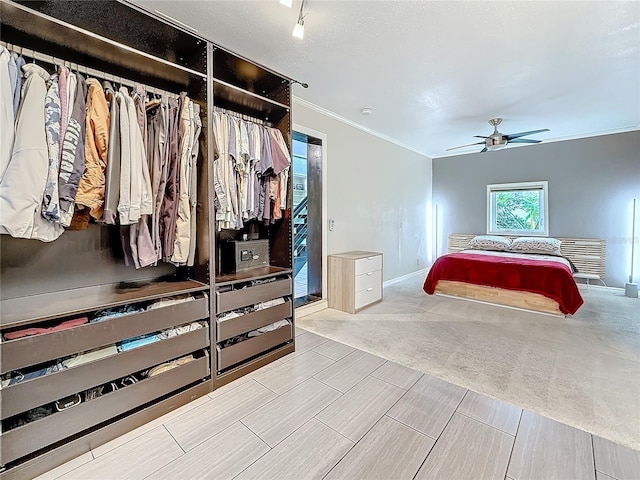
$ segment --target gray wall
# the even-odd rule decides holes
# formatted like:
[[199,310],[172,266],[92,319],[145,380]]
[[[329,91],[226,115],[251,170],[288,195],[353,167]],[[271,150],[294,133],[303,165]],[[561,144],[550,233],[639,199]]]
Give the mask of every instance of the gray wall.
[[[549,181],[549,219],[550,237],[602,238],[607,240],[607,285],[621,287],[628,279],[630,264],[631,236],[631,210],[632,198],[640,199],[640,130],[588,138],[538,144],[483,153],[433,159],[433,202],[438,205],[440,219],[438,223],[438,255],[445,252],[447,234],[452,233],[486,233],[486,188],[487,184],[545,180]],[[638,268],[640,252],[636,241],[635,282],[640,276]],[[636,225],[636,233],[640,227]]]
[[297,124],[327,134],[327,211],[329,219],[335,219],[335,229],[328,232],[327,254],[356,250],[381,251],[384,256],[384,280],[392,279],[428,267],[430,260],[428,254],[427,213],[430,209],[431,193],[431,159],[391,143],[299,104],[294,104],[293,121]]

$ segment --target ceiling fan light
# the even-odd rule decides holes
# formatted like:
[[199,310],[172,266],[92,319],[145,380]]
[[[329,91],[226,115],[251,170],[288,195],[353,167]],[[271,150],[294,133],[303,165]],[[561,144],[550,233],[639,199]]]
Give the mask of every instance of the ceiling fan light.
[[289,8],[293,7],[292,6],[292,0],[279,0],[279,3]]
[[301,23],[296,23],[292,33],[292,36],[301,40],[304,38],[304,25]]

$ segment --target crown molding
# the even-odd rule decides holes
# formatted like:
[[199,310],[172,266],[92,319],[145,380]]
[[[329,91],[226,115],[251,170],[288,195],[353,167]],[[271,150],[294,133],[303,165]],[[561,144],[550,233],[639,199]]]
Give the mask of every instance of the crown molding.
[[428,158],[432,158],[423,152],[416,149],[396,140],[391,137],[359,124],[348,119],[330,110],[326,109],[306,100],[294,95],[292,96],[293,102],[297,104],[305,107],[338,121],[386,141],[423,156]]

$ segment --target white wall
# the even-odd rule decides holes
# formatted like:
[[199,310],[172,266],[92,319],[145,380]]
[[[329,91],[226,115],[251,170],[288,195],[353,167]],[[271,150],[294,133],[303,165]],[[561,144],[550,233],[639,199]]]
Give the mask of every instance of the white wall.
[[293,112],[293,123],[327,134],[327,183],[324,187],[327,192],[327,218],[336,220],[334,230],[328,232],[328,254],[354,250],[381,251],[384,256],[384,280],[396,278],[426,267],[430,264],[430,235],[427,216],[431,209],[431,159],[382,139],[294,101]]

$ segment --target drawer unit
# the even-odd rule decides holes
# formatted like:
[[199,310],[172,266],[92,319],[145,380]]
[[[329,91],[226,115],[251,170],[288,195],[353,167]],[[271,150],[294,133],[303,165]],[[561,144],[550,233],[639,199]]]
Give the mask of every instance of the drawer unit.
[[64,330],[7,341],[0,343],[0,374],[56,359],[80,352],[87,351],[137,336],[208,318],[208,300],[205,296],[193,300],[164,307],[121,316],[94,323],[88,323]]
[[271,282],[245,288],[228,291],[224,292],[216,291],[217,314],[221,313],[281,297],[291,295],[292,291],[292,284],[291,277]]
[[237,317],[226,320],[216,319],[217,333],[217,341],[220,342],[230,338],[270,324],[283,319],[291,317],[292,313],[292,301],[288,299],[285,303]]
[[203,328],[153,343],[81,365],[5,387],[2,392],[1,418],[4,419],[22,412],[57,400],[108,382],[115,378],[121,378],[133,372],[139,371],[178,357],[209,347],[210,343],[208,326]]
[[205,377],[209,374],[209,358],[205,356],[183,365],[92,400],[64,410],[5,432],[1,434],[0,464],[6,464],[32,452],[45,447],[126,412]]
[[329,256],[329,307],[352,313],[382,299],[383,257],[381,253],[364,251],[353,251]]
[[288,341],[292,339],[292,328],[290,323],[288,326],[284,326],[277,329],[258,336],[249,338],[233,345],[223,348],[217,345],[217,370],[220,371],[230,367]]

